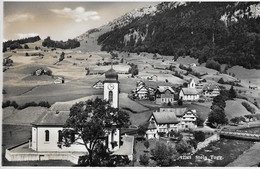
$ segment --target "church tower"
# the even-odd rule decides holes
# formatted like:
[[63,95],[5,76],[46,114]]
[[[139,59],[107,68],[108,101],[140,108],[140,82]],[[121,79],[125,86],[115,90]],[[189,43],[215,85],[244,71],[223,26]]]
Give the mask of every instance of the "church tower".
[[112,68],[105,73],[104,90],[104,100],[105,100],[109,101],[112,107],[117,108],[119,107],[119,86],[118,75],[116,71]]

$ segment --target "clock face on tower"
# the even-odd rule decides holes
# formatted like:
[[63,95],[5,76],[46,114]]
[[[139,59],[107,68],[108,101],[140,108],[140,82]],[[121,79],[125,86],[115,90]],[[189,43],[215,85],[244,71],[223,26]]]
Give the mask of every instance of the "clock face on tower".
[[114,88],[114,84],[110,84],[107,86],[109,90],[113,90]]

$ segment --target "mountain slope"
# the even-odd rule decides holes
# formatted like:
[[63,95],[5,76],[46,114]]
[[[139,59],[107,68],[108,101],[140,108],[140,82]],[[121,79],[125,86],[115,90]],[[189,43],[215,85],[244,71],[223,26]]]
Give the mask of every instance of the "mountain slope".
[[98,44],[102,45],[101,50],[114,50],[136,52],[147,52],[178,56],[190,55],[192,57],[198,58],[200,63],[206,62],[210,57],[221,63],[225,63],[230,66],[239,65],[249,68],[260,68],[260,7],[259,2],[206,2],[198,3],[200,2],[179,3],[165,2],[157,5],[156,10],[148,14],[142,15],[139,17],[134,17],[126,22],[118,21],[125,23],[118,26],[113,26],[110,31],[100,34],[98,39]]

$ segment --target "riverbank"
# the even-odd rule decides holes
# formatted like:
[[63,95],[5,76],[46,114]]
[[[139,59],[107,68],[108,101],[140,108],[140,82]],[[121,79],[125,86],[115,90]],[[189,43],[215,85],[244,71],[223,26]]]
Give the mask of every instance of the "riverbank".
[[235,160],[226,166],[229,167],[257,167],[260,162],[260,155],[259,157],[260,151],[260,142],[256,143],[249,149],[242,154]]

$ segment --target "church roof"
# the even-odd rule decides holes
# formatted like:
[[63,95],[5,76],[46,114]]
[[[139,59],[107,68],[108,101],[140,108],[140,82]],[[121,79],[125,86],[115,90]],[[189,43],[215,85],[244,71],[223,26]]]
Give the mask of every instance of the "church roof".
[[106,72],[105,73],[105,78],[108,79],[114,79],[118,80],[118,73],[112,68],[110,69]]
[[66,121],[69,117],[70,112],[68,111],[47,111],[43,113],[42,116],[41,116],[34,122],[31,124],[38,126],[62,126],[64,125]]
[[198,91],[194,88],[182,88],[183,93],[186,95],[197,95],[198,93]]

